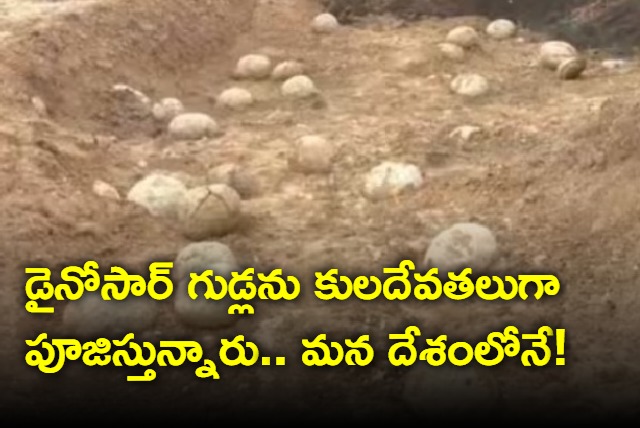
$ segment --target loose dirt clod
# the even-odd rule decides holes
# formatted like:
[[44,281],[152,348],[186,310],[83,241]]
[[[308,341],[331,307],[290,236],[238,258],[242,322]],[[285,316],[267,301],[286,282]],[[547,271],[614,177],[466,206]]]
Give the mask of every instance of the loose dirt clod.
[[489,268],[495,261],[497,256],[497,242],[492,232],[485,226],[473,223],[458,223],[437,235],[431,242],[426,252],[423,263],[424,267],[430,268],[434,267],[438,268],[440,274],[451,272],[459,273],[462,269],[469,267],[474,272]]
[[94,181],[92,189],[95,194],[101,197],[107,198],[115,200],[121,200],[120,195],[118,191],[111,185],[105,182],[100,180]]
[[219,126],[215,120],[208,115],[201,113],[182,113],[172,119],[168,126],[168,133],[171,138],[178,140],[195,140],[203,138],[212,138],[220,135],[221,131]]
[[237,316],[229,315],[228,308],[235,302],[224,299],[220,301],[203,298],[207,288],[202,284],[195,288],[196,300],[192,299],[188,292],[188,285],[191,279],[190,274],[201,274],[208,270],[212,270],[213,275],[229,279],[231,273],[239,269],[238,264],[230,248],[221,243],[212,241],[192,243],[181,249],[174,261],[174,272],[178,285],[174,293],[174,309],[181,321],[190,326],[215,329],[231,325],[237,321]]
[[463,125],[455,128],[449,135],[450,138],[458,138],[464,141],[470,141],[473,137],[475,135],[481,132],[481,128],[477,126],[467,125]]
[[121,84],[117,84],[112,87],[113,92],[120,97],[122,97],[123,101],[130,103],[131,111],[135,113],[138,116],[145,117],[151,114],[152,110],[152,103],[150,98],[142,92],[127,85]]
[[241,198],[235,190],[226,184],[213,184],[206,186],[202,186],[191,189],[186,192],[180,206],[178,215],[181,229],[185,237],[195,241],[224,236],[233,230],[237,224],[239,219]]
[[477,97],[486,94],[490,89],[490,85],[487,79],[483,76],[473,73],[466,73],[455,76],[450,83],[450,89],[457,94],[468,97]]
[[421,172],[416,165],[397,162],[386,161],[371,169],[366,178],[364,191],[366,196],[374,200],[397,195],[409,189],[416,189],[422,186],[423,182],[423,177]]
[[41,117],[46,117],[48,114],[48,110],[45,103],[44,102],[41,97],[35,96],[31,98],[31,102],[37,114]]
[[147,209],[152,215],[164,217],[171,219],[177,218],[178,209],[187,190],[184,184],[179,180],[173,177],[167,175],[155,173],[151,173],[132,187],[127,195],[127,199]]
[[227,108],[234,110],[241,110],[245,109],[249,106],[254,103],[254,98],[251,92],[243,88],[233,87],[225,90],[220,94],[217,100],[219,104]]

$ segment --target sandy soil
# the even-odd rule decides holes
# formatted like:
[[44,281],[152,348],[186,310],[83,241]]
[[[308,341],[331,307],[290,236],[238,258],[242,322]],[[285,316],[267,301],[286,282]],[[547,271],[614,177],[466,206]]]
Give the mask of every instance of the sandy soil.
[[[566,404],[590,413],[620,405],[632,412],[640,403],[629,394],[640,386],[637,346],[640,340],[639,281],[640,155],[637,147],[640,68],[619,74],[592,64],[581,80],[559,81],[553,73],[532,66],[541,36],[522,32],[522,42],[486,40],[460,64],[437,60],[437,45],[452,26],[464,22],[484,29],[484,18],[427,19],[399,26],[379,20],[344,28],[333,34],[321,36],[310,33],[307,22],[321,9],[313,1],[113,1],[0,2],[0,183],[0,259],[3,375],[18,401],[35,390],[55,391],[25,364],[21,341],[47,329],[55,332],[60,320],[29,316],[24,310],[24,266],[32,265],[58,266],[92,258],[104,265],[144,266],[149,260],[171,260],[188,241],[171,225],[130,204],[101,198],[91,192],[94,180],[108,181],[124,195],[139,178],[154,170],[181,172],[197,184],[212,166],[235,161],[258,178],[260,194],[243,202],[243,226],[220,240],[232,248],[243,265],[263,270],[278,267],[312,281],[312,271],[332,266],[355,272],[374,272],[405,257],[420,261],[433,236],[456,222],[475,221],[489,226],[497,236],[505,272],[545,271],[558,274],[564,291],[558,297],[520,303],[363,303],[325,304],[309,296],[296,304],[268,306],[224,332],[194,332],[177,323],[169,306],[154,331],[161,336],[193,335],[211,340],[236,332],[276,335],[279,349],[296,346],[300,338],[320,329],[338,336],[367,331],[380,337],[411,323],[458,338],[478,339],[510,322],[525,331],[543,325],[568,329],[567,367],[532,372],[516,365],[501,371],[478,371],[496,384],[503,400],[521,402],[538,389],[552,401],[574,393],[589,399]],[[250,52],[268,52],[275,60],[295,58],[304,62],[326,101],[325,107],[283,101],[274,82],[241,83],[256,94],[257,106],[244,113],[225,113],[213,101],[221,89],[238,84],[229,78],[237,57]],[[190,110],[210,113],[223,125],[226,134],[214,144],[171,143],[150,121],[133,118],[109,90],[116,83],[129,84],[155,99],[171,95],[180,98]],[[361,196],[362,177],[370,168],[385,160],[414,162],[425,172],[425,187],[390,201],[371,202]],[[333,174],[308,176],[289,171],[284,155],[297,137],[309,133],[323,134],[340,148]],[[382,411],[407,410],[398,396],[408,372],[380,365],[378,374],[352,374],[353,378],[327,374],[325,381],[351,383],[357,378]],[[479,72],[491,80],[493,91],[482,100],[463,100],[447,90],[450,77],[463,71]],[[483,131],[467,143],[448,136],[459,125],[478,125]],[[407,70],[399,67],[402,58],[420,52],[431,59]],[[41,118],[29,100],[41,96],[50,114]],[[257,376],[241,372],[235,385],[251,384]],[[278,381],[266,375],[257,379],[265,385]]]

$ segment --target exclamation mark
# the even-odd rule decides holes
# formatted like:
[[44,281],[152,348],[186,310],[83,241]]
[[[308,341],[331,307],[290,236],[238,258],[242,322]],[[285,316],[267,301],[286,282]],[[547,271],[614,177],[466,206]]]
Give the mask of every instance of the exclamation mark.
[[565,329],[556,329],[556,338],[557,352],[556,365],[561,366],[565,366],[565,358],[560,356],[564,356],[565,340]]

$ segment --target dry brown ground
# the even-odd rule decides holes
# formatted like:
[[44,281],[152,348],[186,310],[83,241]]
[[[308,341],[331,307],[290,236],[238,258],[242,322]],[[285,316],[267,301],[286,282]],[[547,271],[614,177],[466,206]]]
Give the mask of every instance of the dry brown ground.
[[[61,10],[59,15],[25,8],[26,2],[0,2],[0,99],[0,255],[1,298],[4,376],[19,399],[40,379],[25,363],[19,342],[47,329],[55,332],[57,317],[45,322],[24,312],[24,266],[38,264],[53,266],[92,258],[105,265],[139,266],[152,259],[171,260],[187,242],[175,228],[126,203],[102,199],[91,192],[93,180],[108,181],[124,194],[139,178],[156,169],[184,172],[198,179],[210,167],[233,160],[260,178],[261,195],[244,202],[245,219],[238,231],[220,240],[230,246],[244,265],[264,269],[279,267],[313,281],[312,271],[337,264],[347,270],[372,273],[404,257],[420,260],[433,236],[457,221],[478,221],[497,233],[505,270],[515,273],[538,270],[554,272],[562,279],[563,294],[537,302],[509,303],[460,302],[329,305],[308,297],[297,304],[266,306],[259,314],[214,337],[261,329],[275,335],[280,350],[299,343],[299,338],[321,329],[342,336],[356,331],[381,336],[410,323],[457,338],[476,339],[511,322],[525,331],[544,324],[568,329],[568,365],[561,370],[533,371],[514,366],[501,372],[480,370],[483,376],[495,380],[504,400],[520,400],[538,386],[551,399],[571,391],[592,397],[584,412],[615,404],[640,387],[636,345],[640,343],[639,278],[640,158],[637,145],[640,70],[615,75],[593,65],[580,81],[559,81],[552,73],[529,66],[538,48],[533,35],[524,34],[525,42],[486,40],[460,65],[437,60],[435,45],[455,23],[487,24],[481,18],[429,19],[396,28],[377,22],[320,37],[309,32],[307,22],[319,9],[311,2],[108,0],[46,3]],[[326,109],[284,102],[273,82],[241,83],[255,92],[258,106],[245,113],[224,113],[211,100],[232,82],[228,76],[240,54],[263,51],[278,59],[297,58],[305,62],[327,102]],[[109,91],[116,82],[130,85],[155,98],[177,96],[191,109],[211,113],[227,131],[217,145],[174,144],[154,135],[154,125],[127,117]],[[361,178],[370,168],[385,160],[410,161],[421,167],[427,176],[424,188],[393,201],[370,202],[360,196]],[[340,147],[332,176],[305,176],[289,171],[283,155],[297,137],[310,132],[325,135]],[[448,78],[461,70],[485,74],[495,90],[480,101],[463,100],[448,92]],[[376,377],[352,374],[371,390],[387,381],[389,395],[400,391],[405,371],[396,370]],[[447,136],[456,125],[481,125],[482,135],[463,144]],[[157,331],[172,336],[192,333],[177,324],[168,308]],[[410,70],[398,70],[397,60],[420,51],[432,59]],[[28,100],[39,95],[51,110],[49,119],[39,118]],[[400,399],[386,401],[380,394],[380,409],[403,409]],[[265,375],[259,382],[278,382]]]

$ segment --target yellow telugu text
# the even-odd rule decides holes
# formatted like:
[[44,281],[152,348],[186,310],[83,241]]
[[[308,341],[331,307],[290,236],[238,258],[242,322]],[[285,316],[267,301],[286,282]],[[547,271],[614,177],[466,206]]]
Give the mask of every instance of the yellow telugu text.
[[[104,275],[103,279],[98,272],[98,263],[94,261],[88,261],[82,266],[67,266],[61,272],[61,277],[64,282],[54,286],[51,282],[51,270],[47,268],[26,268],[24,273],[33,275],[27,281],[25,287],[26,295],[30,299],[25,306],[27,311],[31,313],[54,313],[54,307],[39,307],[38,300],[47,301],[53,299],[74,301],[80,299],[85,292],[96,292],[99,288],[101,296],[104,300],[123,300],[130,296],[140,297],[146,294],[158,301],[167,299],[173,292],[173,284],[169,276],[173,266],[173,262],[156,262],[149,265],[150,278],[148,282],[141,276],[127,273],[122,267],[115,266],[111,268],[111,273]],[[159,293],[157,289],[158,285],[164,286],[164,290]]]
[[[268,275],[261,273],[255,274],[254,268],[247,268],[242,273],[236,272],[231,272],[231,279],[228,280],[221,276],[217,275],[211,270],[207,270],[200,274],[194,273],[189,274],[191,279],[188,285],[188,293],[190,298],[194,300],[201,296],[209,300],[221,300],[227,297],[236,301],[250,301],[255,299],[276,301],[281,300],[291,301],[299,296],[301,289],[300,281],[294,276],[289,275],[284,280],[282,269],[275,269]],[[254,307],[247,303],[232,304],[228,310],[228,314],[254,314]],[[204,285],[205,292],[199,295],[196,291]],[[260,283],[256,285],[254,281],[254,274]],[[214,281],[218,284],[216,288]],[[291,284],[290,288],[287,281]]]
[[374,351],[372,347],[369,343],[369,335],[364,335],[353,341],[349,339],[345,339],[345,346],[337,342],[326,343],[327,338],[327,334],[319,334],[314,340],[302,339],[303,346],[308,349],[302,355],[303,364],[307,366],[336,366],[344,362],[348,365],[366,366],[372,362],[374,355]]
[[[114,366],[147,367],[154,365],[161,367],[172,366],[177,367],[187,362],[203,364],[194,371],[198,378],[220,379],[214,362],[209,359],[203,359],[203,349],[197,341],[160,341],[158,350],[155,344],[146,341],[141,344],[134,342],[134,333],[129,333],[121,340],[110,340],[103,338],[83,343],[76,339],[48,339],[47,333],[42,333],[34,340],[25,340],[28,347],[39,347],[28,352],[24,359],[29,366],[36,367],[43,373],[50,374],[59,372],[67,361],[80,361],[88,367],[112,365]],[[222,339],[219,354],[220,361],[227,366],[243,365],[248,366],[256,364],[260,355],[257,346],[252,342],[245,342],[244,336],[240,335],[231,340]],[[127,381],[153,381],[156,377],[156,370],[148,367],[142,376],[128,376]],[[234,351],[229,355],[230,349]]]
[[[440,366],[448,362],[456,366],[465,366],[474,361],[484,366],[494,366],[500,363],[507,357],[512,358],[520,355],[520,361],[524,367],[549,365],[553,353],[548,343],[548,337],[554,336],[554,330],[547,326],[540,327],[537,333],[520,335],[519,330],[513,326],[508,326],[501,332],[493,332],[488,335],[486,341],[480,342],[473,346],[466,342],[456,342],[447,344],[447,335],[441,335],[434,339],[426,339],[427,349],[418,350],[415,346],[416,337],[421,335],[420,329],[415,326],[408,326],[403,333],[389,335],[390,340],[398,341],[389,348],[388,359],[393,366],[410,366],[419,361],[423,361],[432,366]],[[565,329],[556,329],[556,365],[565,365],[564,348]],[[521,340],[532,341],[532,349],[528,349],[521,352]],[[490,353],[494,355],[489,358]]]
[[[111,272],[102,278],[98,272],[99,265],[94,261],[88,261],[82,266],[68,266],[62,270],[61,277],[64,282],[54,286],[51,282],[51,270],[47,268],[26,268],[25,273],[32,275],[27,281],[25,287],[26,295],[30,299],[25,306],[29,313],[54,313],[54,307],[41,307],[38,302],[54,299],[75,301],[81,298],[85,292],[94,292],[99,291],[103,300],[123,300],[129,296],[140,297],[146,294],[154,300],[164,300],[171,296],[174,286],[169,275],[173,266],[173,262],[156,262],[149,265],[150,279],[147,283],[142,276],[127,273],[123,268],[117,266],[111,267]],[[233,271],[229,280],[209,270],[202,273],[190,273],[190,280],[187,287],[190,298],[194,300],[200,297],[213,300],[220,300],[227,297],[241,303],[230,305],[229,314],[254,314],[253,306],[244,302],[258,298],[262,300],[294,300],[300,293],[300,282],[293,276],[282,277],[282,269],[276,269],[268,274],[257,273],[258,284],[254,283],[255,270],[249,267],[241,273]],[[164,285],[163,291],[159,292],[156,287],[160,284]]]
[[[500,277],[483,275],[475,279],[469,277],[472,273],[471,268],[464,268],[461,273],[448,272],[448,282],[438,278],[438,268],[431,268],[425,273],[415,272],[415,263],[405,259],[396,267],[383,268],[383,273],[389,275],[384,281],[374,276],[347,277],[334,268],[326,272],[316,272],[315,295],[320,300],[344,300],[354,297],[367,302],[381,297],[390,301],[414,298],[421,301],[427,300],[432,301],[444,297],[453,300],[464,300],[476,295],[485,301],[541,298],[545,295],[554,296],[560,292],[560,283],[557,277],[549,274],[537,274]],[[164,300],[172,295],[174,287],[170,277],[173,262],[156,262],[149,265],[149,281],[139,275],[129,274],[122,267],[115,266],[102,278],[98,271],[98,264],[94,261],[88,261],[82,266],[68,266],[62,270],[61,277],[64,282],[54,286],[51,282],[51,271],[46,268],[26,268],[25,273],[32,275],[26,282],[25,289],[28,300],[25,306],[29,313],[54,313],[54,307],[40,306],[38,301],[59,300],[78,300],[86,292],[99,292],[103,300],[123,300],[129,296],[140,297],[146,294],[154,300]],[[241,272],[232,272],[230,278],[217,275],[210,269],[200,273],[191,273],[187,288],[189,297],[194,300],[198,298],[213,300],[230,299],[237,302],[229,306],[228,314],[254,314],[252,300],[295,300],[301,293],[301,282],[294,276],[283,277],[282,269],[275,269],[268,274],[256,273],[254,268],[248,268]]]
[[[464,300],[476,295],[485,301],[502,300],[512,300],[518,297],[523,300],[529,299],[530,287],[534,288],[533,298],[539,299],[544,295],[554,296],[560,292],[560,284],[558,278],[550,274],[529,275],[507,276],[503,279],[497,276],[480,276],[474,282],[469,276],[472,272],[472,268],[464,268],[460,274],[448,272],[449,281],[443,282],[438,277],[438,268],[432,268],[425,273],[413,272],[416,264],[406,259],[397,267],[384,268],[383,273],[392,275],[383,281],[374,276],[359,276],[354,279],[339,274],[338,269],[332,269],[324,273],[316,271],[315,296],[321,300],[345,300],[353,296],[361,300],[368,301],[381,297],[388,300],[406,300],[412,297],[421,301],[438,299],[444,296],[453,300]],[[492,292],[488,292],[492,288],[496,289]]]

